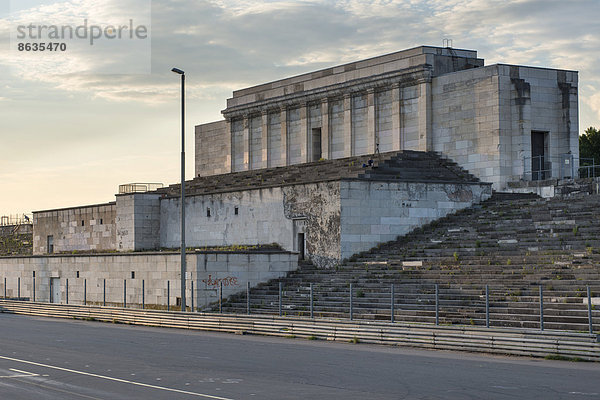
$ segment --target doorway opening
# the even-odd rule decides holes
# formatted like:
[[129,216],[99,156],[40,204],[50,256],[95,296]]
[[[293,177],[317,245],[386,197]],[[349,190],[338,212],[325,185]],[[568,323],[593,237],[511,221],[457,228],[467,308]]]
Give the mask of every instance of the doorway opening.
[[549,179],[551,176],[551,168],[550,163],[547,162],[547,132],[533,131],[531,133],[531,138],[532,180],[540,180]]
[[50,302],[53,303],[60,303],[60,278],[50,278]]
[[312,161],[319,161],[322,157],[322,137],[321,128],[313,128],[312,131],[311,141],[312,145]]
[[300,260],[305,260],[305,234],[303,233],[298,233],[298,250],[300,258]]

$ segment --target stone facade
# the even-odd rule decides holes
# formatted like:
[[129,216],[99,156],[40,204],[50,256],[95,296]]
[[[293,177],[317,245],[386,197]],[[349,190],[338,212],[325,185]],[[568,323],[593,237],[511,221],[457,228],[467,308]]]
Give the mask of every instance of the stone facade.
[[[180,257],[178,253],[134,253],[130,254],[40,256],[26,257],[0,257],[0,293],[11,298],[20,297],[34,299],[33,285],[35,280],[35,301],[67,303],[67,279],[68,283],[68,303],[73,304],[83,304],[85,288],[87,304],[104,304],[122,306],[125,294],[126,304],[140,306],[142,302],[142,286],[144,290],[144,301],[147,306],[174,307],[180,294]],[[223,253],[215,252],[197,252],[186,255],[187,269],[186,279],[187,305],[191,307],[192,281],[194,285],[194,306],[203,307],[218,300],[218,292],[222,282],[224,298],[245,289],[248,282],[253,286],[259,283],[284,276],[289,271],[297,268],[298,256],[290,252],[268,252]]]
[[[438,151],[452,159],[484,181],[493,183],[496,190],[504,190],[508,182],[530,176],[539,152],[532,148],[532,134],[539,133],[543,138],[542,160],[556,159],[568,153],[578,160],[578,72],[499,64],[486,67],[475,51],[423,46],[412,49],[326,69],[236,91],[223,111],[224,121],[196,126],[197,161],[195,174],[202,176],[269,167],[290,165],[325,159],[406,149],[424,151]],[[558,175],[558,165],[549,165],[546,177]]]
[[[320,267],[330,267],[358,252],[365,251],[380,243],[392,240],[436,219],[486,199],[491,195],[491,184],[482,183],[455,164],[433,153],[403,151],[380,154],[376,157],[360,156],[307,163],[297,166],[271,168],[197,178],[186,183],[186,246],[200,248],[230,246],[277,244],[284,250],[298,253]],[[48,253],[41,238],[53,237],[53,252],[86,251],[135,251],[179,248],[181,241],[180,221],[181,209],[179,184],[151,192],[117,195],[116,202],[105,205],[34,213],[34,235],[37,239],[34,255]],[[97,243],[97,237],[106,237],[106,242]]]
[[115,202],[103,204],[34,212],[33,222],[34,226],[33,245],[33,254],[60,253],[76,251],[89,251],[116,250],[116,227],[115,220],[117,211]]
[[155,193],[132,193],[117,195],[116,202],[116,249],[120,251],[128,251],[160,249],[160,196]]

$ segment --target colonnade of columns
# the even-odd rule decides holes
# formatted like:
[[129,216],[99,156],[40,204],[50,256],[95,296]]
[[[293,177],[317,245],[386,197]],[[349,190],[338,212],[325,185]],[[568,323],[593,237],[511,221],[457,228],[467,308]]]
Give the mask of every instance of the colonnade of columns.
[[[342,100],[343,106],[343,156],[338,152],[335,158],[374,153],[378,150],[379,134],[377,127],[378,112],[377,95],[379,88],[369,88],[360,92],[345,93],[341,98],[324,97],[317,103],[313,101],[293,104],[282,104],[277,107],[265,107],[259,114],[255,112],[243,114],[243,165],[235,165],[236,156],[234,147],[231,117],[227,118],[226,130],[229,134],[229,154],[228,161],[231,165],[231,171],[252,169],[260,165],[260,168],[291,165],[290,147],[290,110],[299,109],[299,124],[300,158],[292,163],[302,163],[315,161],[321,158],[328,159],[332,158],[332,123],[331,102]],[[431,82],[425,80],[418,83],[418,147],[411,150],[427,151],[432,149],[431,120]],[[392,151],[404,149],[405,145],[403,134],[403,91],[400,83],[391,85],[392,110],[391,115],[392,147],[379,151]],[[353,96],[358,94],[366,96],[366,131],[358,132],[353,127]],[[280,128],[278,133],[280,137],[280,154],[277,160],[271,160],[272,155],[269,149],[270,143],[270,135],[274,135],[269,122],[269,114],[279,113]],[[261,132],[260,143],[261,147],[260,151],[252,151],[252,118],[260,118],[260,128]],[[311,125],[310,106],[320,105],[320,125]],[[314,154],[312,143],[313,139],[313,129],[320,129],[320,154]],[[366,135],[366,148],[358,149],[354,145],[354,135]],[[260,164],[253,158],[260,157]]]

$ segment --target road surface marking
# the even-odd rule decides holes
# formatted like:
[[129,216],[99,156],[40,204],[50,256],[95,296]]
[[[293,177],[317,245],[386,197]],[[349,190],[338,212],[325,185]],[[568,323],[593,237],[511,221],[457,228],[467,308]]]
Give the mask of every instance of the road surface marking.
[[12,368],[8,369],[11,371],[17,372],[22,374],[26,374],[30,376],[39,376],[39,374],[37,374],[29,372],[16,369]]
[[[144,387],[178,393],[218,400],[233,400],[233,399],[215,396],[193,392],[170,388],[136,382],[123,379],[110,377],[91,373],[44,364],[31,361],[18,359],[4,356],[0,356],[1,359],[43,367],[67,372],[87,376],[128,384],[136,386]],[[26,376],[32,376],[31,374]]]
[[22,371],[17,369],[9,368],[10,371],[15,372],[18,374],[12,375],[0,376],[0,378],[6,379],[15,378],[31,377],[40,376],[37,374],[31,373],[26,371]]

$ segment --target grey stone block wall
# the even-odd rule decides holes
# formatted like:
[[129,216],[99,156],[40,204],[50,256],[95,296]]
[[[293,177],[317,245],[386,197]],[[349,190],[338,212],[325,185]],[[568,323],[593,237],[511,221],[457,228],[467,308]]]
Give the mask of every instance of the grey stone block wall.
[[230,166],[228,162],[230,149],[225,139],[228,135],[227,130],[229,127],[225,120],[207,124],[199,125],[195,127],[195,154],[202,154],[202,157],[196,158],[195,169],[195,174],[205,176],[225,173],[230,172]]
[[116,224],[117,228],[115,249],[121,251],[134,250],[151,250],[160,248],[160,206],[160,195],[153,193],[133,193],[135,194],[117,195],[117,213]]
[[[0,294],[4,295],[4,278],[6,278],[6,292],[8,297],[16,297],[19,291],[18,282],[21,277],[21,297],[33,299],[33,272],[36,271],[35,284],[36,301],[50,302],[50,278],[58,278],[60,285],[60,303],[66,303],[68,278],[69,304],[82,304],[84,299],[84,280],[86,288],[86,299],[89,304],[102,304],[106,293],[107,305],[122,306],[124,299],[129,307],[133,306],[140,307],[142,302],[142,281],[144,281],[145,304],[150,307],[158,305],[164,307],[169,302],[173,310],[180,293],[180,254],[141,253],[137,254],[76,256],[0,257]],[[262,282],[281,277],[298,266],[298,257],[295,253],[196,253],[188,254],[186,260],[188,267],[186,277],[187,306],[191,305],[191,282],[194,281],[194,306],[203,307],[218,300],[218,291],[222,282],[224,297],[246,290],[247,281],[253,286]],[[167,299],[167,281],[170,287],[170,297]]]
[[406,234],[412,230],[456,211],[487,199],[491,196],[491,186],[484,184],[389,183],[383,182],[350,181],[341,183],[340,189],[341,207],[341,258],[347,258],[356,253],[368,250],[380,243],[389,241]]
[[54,253],[91,250],[98,251],[116,249],[116,206],[114,202],[104,204],[72,208],[34,212],[33,254],[48,254],[48,236],[52,236]]

